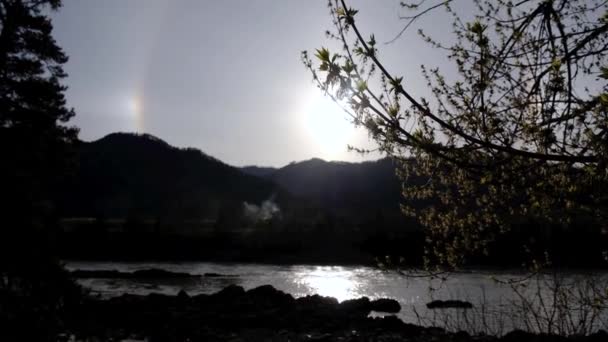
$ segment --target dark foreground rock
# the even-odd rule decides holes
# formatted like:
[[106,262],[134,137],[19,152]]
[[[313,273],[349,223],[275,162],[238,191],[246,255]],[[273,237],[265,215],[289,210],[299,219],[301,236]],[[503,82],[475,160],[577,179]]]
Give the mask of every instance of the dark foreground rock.
[[209,272],[211,273],[204,273],[203,276],[206,277],[215,278],[219,278],[224,277],[222,278],[231,277],[238,277],[235,275],[227,274],[223,274],[215,273]]
[[115,270],[75,270],[70,273],[73,278],[102,278],[113,279],[117,278],[124,279],[160,279],[191,278],[198,278],[200,275],[185,273],[168,271],[160,269],[146,269],[142,270],[138,270],[133,272],[123,272]]
[[372,310],[380,312],[395,313],[399,312],[401,309],[400,303],[393,299],[381,298],[371,302],[371,306]]
[[[93,337],[101,340],[146,339],[151,342],[162,341],[397,341],[452,341],[456,342],[479,341],[499,341],[499,338],[484,336],[475,337],[463,332],[454,334],[437,328],[425,328],[405,323],[394,316],[368,318],[374,304],[367,297],[339,302],[334,298],[315,295],[295,298],[268,285],[245,291],[242,287],[233,285],[211,295],[189,295],[182,291],[176,296],[153,294],[145,296],[125,295],[107,300],[87,299],[69,321],[70,332],[82,340]],[[509,341],[524,336],[517,341],[557,341],[546,336],[506,335]],[[390,300],[376,303],[389,306],[396,309]],[[596,341],[590,336],[575,341]]]
[[426,304],[426,305],[428,309],[435,309],[456,308],[470,309],[474,307],[473,306],[472,303],[466,301],[456,300],[435,300],[433,301]]

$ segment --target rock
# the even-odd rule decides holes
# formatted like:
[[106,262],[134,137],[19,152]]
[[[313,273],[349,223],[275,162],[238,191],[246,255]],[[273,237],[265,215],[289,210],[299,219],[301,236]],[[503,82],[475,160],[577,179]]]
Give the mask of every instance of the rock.
[[600,330],[596,332],[590,335],[589,334],[588,340],[589,342],[593,342],[608,341],[608,333],[604,330]]
[[114,270],[75,270],[70,272],[71,276],[77,278],[119,278],[126,277],[130,273],[121,272]]
[[353,313],[363,313],[366,317],[372,309],[370,300],[366,296],[361,298],[342,301],[339,305],[341,310]]
[[327,308],[329,307],[333,308],[338,306],[339,303],[337,299],[332,297],[326,297],[315,294],[316,295],[310,295],[296,299],[296,302],[300,307],[313,309],[323,307]]
[[535,335],[529,332],[527,332],[520,330],[514,330],[504,335],[501,339],[501,341],[510,342],[516,342],[531,341],[535,340]]
[[232,277],[238,277],[238,275],[232,274],[222,274],[218,273],[208,272],[209,273],[204,273],[203,276],[206,277],[214,278],[215,277],[227,278]]
[[295,299],[291,295],[276,289],[270,285],[263,285],[250,290],[246,292],[246,299],[250,301],[253,304],[258,306],[262,308],[269,307],[274,307],[276,308],[289,306],[294,305]]
[[195,305],[202,306],[200,305],[205,305],[208,301],[210,297],[210,295],[206,294],[196,294],[198,295],[191,296],[191,302]]
[[465,331],[459,331],[455,333],[454,333],[453,337],[454,341],[470,341],[471,339],[471,337],[469,333]]
[[276,289],[271,285],[264,285],[252,289],[246,292],[247,295],[254,297],[262,298],[266,298],[270,300],[286,300],[284,299],[293,300],[295,299],[291,295],[284,292]]
[[211,273],[204,273],[203,276],[206,277],[226,277],[226,275],[218,274],[219,273],[215,273],[209,272]]
[[176,297],[174,296],[164,294],[160,293],[151,293],[142,297],[145,298],[145,302],[162,305],[165,305],[169,303],[175,302]]
[[143,270],[138,270],[132,273],[134,278],[190,278],[199,277],[198,275],[188,274],[190,273],[173,272],[160,269],[145,269]]
[[174,278],[194,278],[200,276],[187,273],[173,272],[160,269],[146,269],[142,270],[138,270],[133,272],[123,272],[115,270],[75,270],[71,272],[71,275],[76,278],[103,278],[114,279],[118,278],[123,279],[151,279]]
[[284,295],[285,293],[276,289],[271,285],[264,285],[257,287],[247,291],[247,294],[251,296],[266,297],[274,297],[277,295]]
[[183,289],[175,296],[158,294],[142,295],[124,295],[105,300],[93,298],[86,299],[72,318],[70,330],[74,329],[75,335],[88,337],[103,336],[104,340],[145,339],[152,341],[287,341],[375,341],[494,342],[498,341],[513,342],[593,342],[608,341],[608,335],[604,330],[588,336],[577,336],[563,337],[514,331],[502,337],[480,335],[472,336],[466,332],[453,333],[440,328],[428,328],[405,323],[393,315],[381,317],[367,317],[368,310],[389,310],[395,313],[398,303],[391,299],[371,301],[367,297],[339,302],[334,298],[316,295],[296,298],[271,286],[262,286],[246,291],[241,286],[231,285],[214,294],[189,296]]
[[332,334],[326,333],[325,334],[315,335],[308,335],[306,340],[309,341],[321,342],[325,342],[334,341],[333,336]]
[[177,297],[178,299],[182,300],[186,300],[190,299],[190,297],[188,293],[184,290],[182,289],[178,292]]
[[337,299],[332,297],[325,297],[317,295],[315,295],[297,298],[295,302],[295,316],[294,323],[301,326],[305,326],[309,329],[313,328],[330,330],[334,330],[337,326],[349,321],[346,316],[344,311],[339,310],[339,304]]
[[456,300],[445,300],[447,301],[439,300],[435,300],[433,301],[426,304],[426,305],[428,309],[434,309],[455,308],[459,308],[468,309],[473,308],[473,307],[472,303],[466,301]]
[[245,291],[243,287],[237,285],[231,284],[220,291],[213,295],[212,296],[226,297],[230,298],[233,297],[237,297],[241,296],[245,294]]
[[400,305],[396,300],[392,299],[385,298],[381,298],[371,302],[371,310],[375,311],[391,313],[396,313],[400,311],[401,310],[401,306]]
[[373,319],[373,320],[377,327],[384,331],[402,331],[411,328],[396,316],[390,315],[383,317],[377,317]]

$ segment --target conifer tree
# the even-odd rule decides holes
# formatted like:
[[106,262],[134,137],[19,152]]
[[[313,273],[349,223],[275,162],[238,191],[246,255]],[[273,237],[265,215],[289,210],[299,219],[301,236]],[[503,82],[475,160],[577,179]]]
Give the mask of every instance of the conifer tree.
[[70,149],[77,137],[77,128],[67,126],[68,122],[74,115],[74,111],[66,105],[65,92],[66,88],[61,82],[66,76],[62,66],[69,60],[52,36],[53,27],[48,16],[49,10],[57,10],[62,3],[58,0],[0,0],[0,153],[3,165],[0,169],[0,180],[2,187],[0,207],[3,213],[3,221],[7,222],[8,217],[14,220],[13,224],[24,224],[24,219],[30,220],[38,215],[41,206],[47,206],[52,196],[52,192],[66,172],[69,162]]
[[58,0],[0,0],[0,240],[0,295],[2,299],[0,340],[15,341],[56,341],[61,327],[61,318],[68,304],[79,299],[80,290],[47,249],[46,237],[49,226],[45,222],[51,208],[54,195],[69,169],[71,150],[77,137],[77,129],[67,125],[75,112],[66,105],[65,87],[60,81],[67,76],[62,67],[67,61],[67,56],[52,37],[52,24],[48,15],[51,10],[57,10],[62,3]]

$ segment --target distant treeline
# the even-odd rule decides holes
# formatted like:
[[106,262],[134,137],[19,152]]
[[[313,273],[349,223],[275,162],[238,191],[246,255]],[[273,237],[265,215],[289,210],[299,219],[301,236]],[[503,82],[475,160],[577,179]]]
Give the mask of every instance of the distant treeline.
[[[57,237],[58,249],[64,258],[79,259],[96,259],[137,260],[152,259],[287,263],[374,264],[389,257],[394,261],[401,260],[406,266],[421,266],[424,253],[425,236],[423,231],[402,229],[389,225],[380,217],[375,220],[355,225],[347,225],[335,218],[325,217],[311,225],[281,220],[262,222],[239,229],[223,227],[215,222],[170,222],[126,220],[121,222],[93,220],[82,221],[76,225],[72,221],[70,229],[60,229]],[[544,260],[543,253],[531,254],[526,250],[548,251],[553,265],[567,267],[603,267],[602,252],[608,244],[606,236],[595,230],[580,227],[576,230],[540,229],[537,224],[528,223],[502,236],[488,249],[489,254],[470,257],[468,264],[482,266],[519,267],[535,258]]]

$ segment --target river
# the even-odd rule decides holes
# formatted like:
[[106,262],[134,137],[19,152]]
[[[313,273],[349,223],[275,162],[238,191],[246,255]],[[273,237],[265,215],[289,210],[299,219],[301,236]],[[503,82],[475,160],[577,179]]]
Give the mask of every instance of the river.
[[[514,285],[503,283],[515,279],[522,279],[525,275],[515,272],[479,270],[449,274],[446,279],[408,276],[371,267],[351,266],[283,265],[194,262],[173,263],[143,262],[132,263],[122,262],[82,262],[73,261],[65,263],[69,270],[116,270],[126,272],[154,268],[201,275],[212,273],[221,276],[185,279],[80,279],[79,283],[96,295],[108,298],[126,293],[137,294],[159,293],[174,294],[183,289],[191,295],[216,292],[231,284],[239,285],[247,289],[269,284],[296,297],[315,294],[334,297],[341,301],[365,296],[371,299],[382,298],[393,298],[400,302],[402,309],[397,316],[407,323],[438,326],[453,330],[461,330],[498,334],[517,328],[529,330],[543,330],[547,324],[555,324],[548,319],[573,312],[570,307],[549,304],[547,299],[555,298],[553,288],[558,278],[564,288],[582,290],[588,294],[593,290],[585,280],[590,278],[579,272],[562,273],[557,276],[548,276],[526,279]],[[426,304],[435,299],[444,300],[454,299],[472,302],[474,309],[458,309],[428,310]],[[584,324],[607,328],[607,317],[604,307],[594,319],[586,318]],[[598,278],[605,282],[608,276],[604,272]],[[542,306],[532,310],[538,302],[544,299]],[[578,328],[574,323],[570,323],[572,330]],[[578,329],[588,329],[580,323]],[[556,325],[553,329],[567,329]],[[536,317],[542,312],[541,321]],[[577,315],[576,321],[582,321]]]

